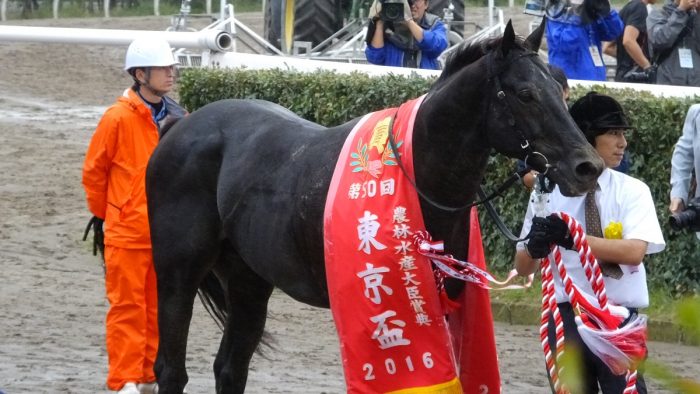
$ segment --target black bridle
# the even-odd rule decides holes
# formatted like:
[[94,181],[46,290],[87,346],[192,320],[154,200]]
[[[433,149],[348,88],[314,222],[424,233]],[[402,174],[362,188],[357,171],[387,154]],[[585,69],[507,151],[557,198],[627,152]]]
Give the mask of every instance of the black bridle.
[[[506,117],[508,125],[516,131],[523,142],[519,145],[525,152],[524,162],[526,167],[531,167],[528,163],[529,158],[541,157],[545,161],[543,174],[546,174],[553,165],[550,165],[546,156],[540,152],[533,150],[529,140],[523,131],[517,126],[513,112],[507,100],[507,96],[501,85],[500,75],[515,62],[523,58],[533,56],[539,56],[536,52],[529,51],[517,56],[509,62],[502,64],[498,66],[495,60],[496,52],[491,52],[487,58],[487,64],[488,80],[493,82],[496,93],[497,103],[503,103],[505,108],[503,112]],[[490,109],[493,102],[492,96],[488,107]]]
[[[507,96],[501,85],[500,75],[513,63],[525,57],[538,56],[536,52],[529,51],[516,57],[507,63],[497,66],[495,60],[496,50],[488,54],[487,60],[488,80],[494,84],[497,99],[495,103],[504,103],[507,121],[520,137],[522,141],[520,146],[525,152],[524,158],[525,168],[513,174],[499,187],[487,196],[480,185],[477,193],[479,200],[468,203],[462,206],[456,207],[447,206],[435,201],[424,193],[417,185],[414,179],[409,176],[404,167],[400,158],[393,135],[393,129],[396,113],[392,118],[389,128],[389,145],[394,155],[398,165],[419,196],[430,205],[445,212],[460,212],[478,205],[485,205],[487,211],[503,234],[510,240],[516,242],[521,240],[512,233],[503,222],[491,202],[495,197],[500,196],[515,182],[521,180],[524,175],[531,170],[527,160],[533,157],[540,157],[544,159],[545,170],[541,173],[543,177],[552,166],[545,155],[540,152],[534,151],[524,132],[517,126],[513,112],[507,100]],[[492,97],[487,108],[491,108],[494,102]]]
[[468,203],[462,206],[456,207],[452,207],[444,205],[435,201],[424,193],[417,185],[414,179],[409,176],[402,163],[393,136],[393,126],[396,113],[391,121],[389,128],[389,145],[399,167],[409,182],[414,188],[418,195],[432,206],[446,212],[460,212],[477,205],[483,204],[487,204],[491,205],[490,201],[504,192],[514,183],[522,178],[531,169],[526,168],[513,174],[498,188],[487,196],[485,194],[480,185],[479,192],[480,200]]

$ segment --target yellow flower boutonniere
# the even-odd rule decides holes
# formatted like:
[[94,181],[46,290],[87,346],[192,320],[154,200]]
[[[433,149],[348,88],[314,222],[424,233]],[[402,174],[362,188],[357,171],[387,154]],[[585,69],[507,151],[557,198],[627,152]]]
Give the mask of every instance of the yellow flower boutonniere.
[[611,221],[604,230],[604,237],[607,239],[622,239],[622,232],[623,228],[621,222],[617,222]]

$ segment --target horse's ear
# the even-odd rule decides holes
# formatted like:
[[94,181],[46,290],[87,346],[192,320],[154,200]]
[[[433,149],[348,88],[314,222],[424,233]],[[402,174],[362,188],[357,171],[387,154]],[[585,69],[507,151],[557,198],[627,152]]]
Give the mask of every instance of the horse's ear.
[[539,26],[528,36],[524,43],[525,47],[535,52],[539,50],[544,32],[545,28],[546,21],[546,17],[543,17],[541,22]]
[[509,20],[506,26],[504,31],[503,36],[501,43],[501,50],[503,57],[507,56],[511,49],[513,49],[515,45],[515,38],[516,38],[514,30],[512,23],[512,20]]

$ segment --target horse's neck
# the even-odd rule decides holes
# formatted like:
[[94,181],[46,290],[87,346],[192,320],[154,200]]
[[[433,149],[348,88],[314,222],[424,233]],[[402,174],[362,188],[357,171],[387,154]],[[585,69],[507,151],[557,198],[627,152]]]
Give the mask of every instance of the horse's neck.
[[473,200],[482,178],[490,150],[483,131],[484,98],[481,92],[485,85],[475,83],[470,86],[454,84],[430,93],[419,109],[415,123],[413,142],[416,183],[422,194],[430,199],[421,198],[421,206],[426,227],[433,237],[444,241],[449,253],[461,259],[466,258],[469,209],[447,210],[437,205],[455,208],[463,207]]
[[450,84],[429,94],[418,112],[414,134],[414,156],[416,180],[419,187],[425,189],[425,193],[438,203],[451,206],[461,206],[474,196],[483,175],[490,149],[483,129],[486,104],[484,94],[485,83]]

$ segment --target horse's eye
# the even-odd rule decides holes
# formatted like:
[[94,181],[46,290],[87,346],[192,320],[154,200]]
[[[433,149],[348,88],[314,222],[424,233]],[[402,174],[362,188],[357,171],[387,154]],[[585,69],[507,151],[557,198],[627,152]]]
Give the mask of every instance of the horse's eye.
[[522,90],[518,91],[517,95],[519,99],[525,102],[529,102],[533,100],[534,96],[531,90],[527,89]]

